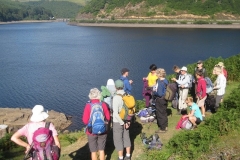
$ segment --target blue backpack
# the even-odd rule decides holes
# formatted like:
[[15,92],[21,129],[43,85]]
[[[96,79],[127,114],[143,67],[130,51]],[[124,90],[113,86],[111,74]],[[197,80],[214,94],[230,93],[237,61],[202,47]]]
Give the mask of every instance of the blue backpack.
[[91,112],[89,122],[87,128],[88,126],[88,131],[93,134],[102,134],[106,132],[105,118],[104,113],[102,107],[102,102],[98,103],[90,103],[91,107]]
[[206,93],[208,93],[212,92],[213,88],[213,84],[210,78],[208,77],[203,78],[205,79],[206,83]]

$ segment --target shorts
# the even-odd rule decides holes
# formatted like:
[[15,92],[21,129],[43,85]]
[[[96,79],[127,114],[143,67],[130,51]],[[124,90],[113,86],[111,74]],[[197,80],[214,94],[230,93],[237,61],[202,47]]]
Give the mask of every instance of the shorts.
[[200,100],[198,97],[197,101],[197,105],[200,107],[204,106],[206,98],[208,97],[206,95],[204,98]]
[[90,152],[96,152],[100,150],[105,150],[106,141],[107,137],[107,134],[104,134],[100,135],[88,135],[88,140]]
[[198,125],[203,121],[201,119],[196,117],[196,122],[194,122]]

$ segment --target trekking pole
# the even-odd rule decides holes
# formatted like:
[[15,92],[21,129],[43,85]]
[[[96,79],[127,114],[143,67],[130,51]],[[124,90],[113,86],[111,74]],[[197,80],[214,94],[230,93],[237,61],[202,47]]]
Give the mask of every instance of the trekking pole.
[[33,142],[30,146],[30,148],[25,155],[23,160],[27,160],[27,159],[31,158],[33,153],[30,153],[34,151],[32,150],[33,148],[33,144],[34,146]]

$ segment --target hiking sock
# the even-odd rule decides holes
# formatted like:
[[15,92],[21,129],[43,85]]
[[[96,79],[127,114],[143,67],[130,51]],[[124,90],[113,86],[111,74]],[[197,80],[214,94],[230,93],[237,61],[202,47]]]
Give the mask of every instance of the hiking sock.
[[132,155],[130,154],[126,154],[127,157],[130,157]]
[[120,157],[119,155],[119,160],[123,160],[123,156]]

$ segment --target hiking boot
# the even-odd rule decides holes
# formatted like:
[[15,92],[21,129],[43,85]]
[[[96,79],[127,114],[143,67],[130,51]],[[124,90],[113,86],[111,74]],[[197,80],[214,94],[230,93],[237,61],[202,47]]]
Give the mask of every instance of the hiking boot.
[[155,131],[155,133],[166,133],[166,130],[157,130],[159,131]]
[[123,159],[126,160],[131,160],[131,158],[127,156]]

